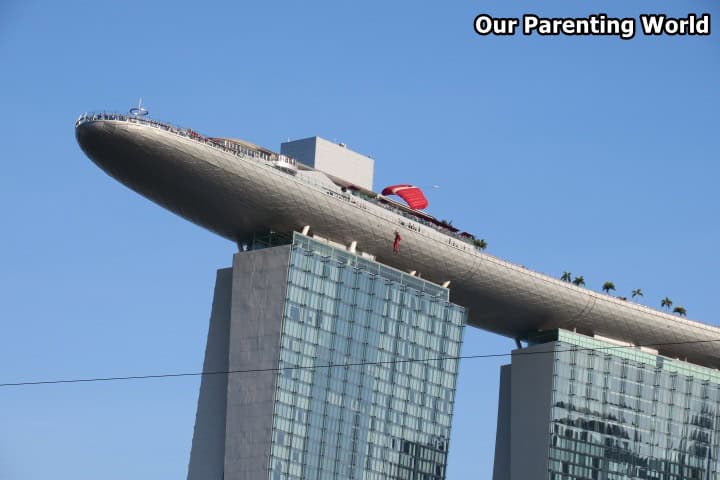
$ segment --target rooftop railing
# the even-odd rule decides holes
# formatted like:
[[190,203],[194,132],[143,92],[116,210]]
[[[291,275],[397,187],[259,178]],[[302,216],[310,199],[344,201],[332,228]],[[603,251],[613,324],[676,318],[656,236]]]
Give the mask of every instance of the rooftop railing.
[[183,136],[237,155],[258,158],[269,162],[277,159],[277,155],[272,156],[264,152],[237,144],[230,146],[230,142],[224,142],[206,137],[191,129],[187,128],[182,128],[166,123],[153,120],[138,116],[114,113],[85,113],[80,116],[76,122],[76,128],[84,123],[93,121],[106,120],[122,121],[147,125],[153,127]]

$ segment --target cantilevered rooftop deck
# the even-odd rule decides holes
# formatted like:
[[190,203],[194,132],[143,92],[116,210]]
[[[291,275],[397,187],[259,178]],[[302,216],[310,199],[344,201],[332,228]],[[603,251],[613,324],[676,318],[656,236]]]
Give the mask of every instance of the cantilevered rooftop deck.
[[[414,271],[439,284],[450,282],[451,300],[468,308],[470,325],[515,338],[524,338],[538,331],[560,328],[608,337],[657,349],[661,354],[716,368],[720,367],[720,328],[675,316],[632,302],[582,288],[480,251],[469,238],[371,193],[331,186],[310,176],[292,174],[274,166],[278,154],[238,143],[232,146],[190,130],[143,118],[117,114],[82,115],[76,125],[77,140],[90,158],[108,173],[131,188],[181,216],[240,244],[254,233],[266,231],[299,231],[308,225],[311,233],[349,246],[354,243],[358,249],[374,254],[378,261],[408,272]],[[393,255],[391,244],[395,230],[403,235],[401,251]]]

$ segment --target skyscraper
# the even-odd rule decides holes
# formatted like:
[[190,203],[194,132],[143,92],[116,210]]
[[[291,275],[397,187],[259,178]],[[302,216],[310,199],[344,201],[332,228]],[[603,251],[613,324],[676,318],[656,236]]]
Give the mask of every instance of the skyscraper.
[[[247,251],[236,254],[232,269],[219,271],[205,361],[205,372],[238,372],[203,377],[189,471],[189,480],[233,478],[250,479],[443,479],[445,472],[460,348],[465,317],[464,309],[449,302],[447,289],[328,244],[296,233],[287,245],[271,246],[255,240]],[[278,236],[266,238],[278,244]]]
[[493,480],[569,480],[590,479],[594,480],[637,479],[672,480],[688,479],[707,480],[720,478],[718,452],[720,445],[720,371],[661,356],[649,348],[632,346],[608,339],[595,338],[564,330],[555,330],[535,337],[528,348],[513,351],[512,364],[502,368],[494,475]]

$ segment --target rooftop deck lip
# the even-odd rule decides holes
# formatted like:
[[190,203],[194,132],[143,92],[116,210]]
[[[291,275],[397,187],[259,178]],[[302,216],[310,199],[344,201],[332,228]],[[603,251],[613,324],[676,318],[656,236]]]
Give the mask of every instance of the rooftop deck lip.
[[[462,252],[473,254],[484,261],[489,261],[503,268],[512,270],[523,275],[569,291],[584,295],[590,299],[613,305],[621,309],[626,308],[670,322],[675,324],[704,330],[717,335],[720,343],[720,327],[715,326],[701,321],[684,318],[628,300],[623,300],[613,296],[596,292],[530,269],[526,267],[500,258],[488,253],[473,248]],[[151,128],[158,128],[170,134],[175,134],[182,138],[192,140],[234,156],[239,156],[236,152],[219,144],[213,139],[218,137],[207,137],[198,133],[191,129],[179,127],[169,123],[120,113],[100,112],[102,113],[83,113],[75,123],[76,129],[87,123],[116,121],[136,124]],[[304,181],[286,174],[291,178],[307,187],[326,193],[331,191],[319,185]],[[432,228],[432,232],[454,240],[463,241],[438,229]],[[439,240],[421,231],[417,233],[431,240]],[[387,212],[406,219],[406,217],[390,210],[383,209]],[[360,201],[364,199],[350,194],[345,194]],[[369,201],[363,201],[369,205],[382,208]],[[260,150],[261,158],[268,155]],[[364,213],[378,214],[363,209]]]

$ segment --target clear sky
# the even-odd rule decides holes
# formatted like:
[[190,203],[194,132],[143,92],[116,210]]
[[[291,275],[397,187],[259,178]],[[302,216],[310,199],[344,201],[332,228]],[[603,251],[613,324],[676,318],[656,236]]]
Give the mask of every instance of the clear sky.
[[[530,1],[382,2],[140,2],[75,2],[0,0],[0,233],[0,382],[194,371],[201,369],[215,270],[229,265],[234,245],[178,217],[123,187],[92,164],[76,145],[72,124],[80,112],[98,110],[126,111],[142,96],[152,116],[211,135],[239,137],[277,150],[281,141],[318,134],[376,158],[375,189],[398,182],[442,186],[429,192],[429,212],[487,239],[491,253],[556,277],[566,270],[585,277],[588,287],[599,290],[604,281],[613,280],[620,296],[642,287],[646,304],[657,307],[664,296],[687,308],[689,318],[718,324],[720,134],[718,128],[720,64],[720,11],[712,0],[635,2]],[[198,378],[0,388],[0,479],[177,479],[186,476],[199,384]],[[476,14],[582,16],[601,11],[620,17],[659,12],[678,15],[706,12],[716,15],[713,36],[700,38],[528,37],[480,37],[472,31]],[[449,479],[491,478],[499,367],[506,359],[462,361],[449,460]],[[509,353],[512,340],[466,328],[464,354]]]

